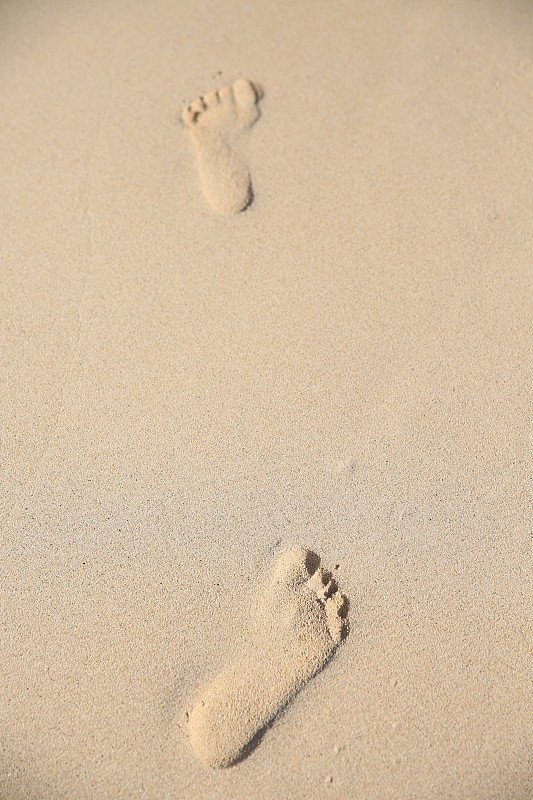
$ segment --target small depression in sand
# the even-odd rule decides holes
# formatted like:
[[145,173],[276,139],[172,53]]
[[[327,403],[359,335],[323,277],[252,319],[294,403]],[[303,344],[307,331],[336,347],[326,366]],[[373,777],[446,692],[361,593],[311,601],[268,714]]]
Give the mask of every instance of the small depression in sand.
[[239,79],[232,85],[206,94],[198,98],[185,108],[182,114],[182,121],[189,131],[196,149],[201,187],[207,201],[212,208],[220,212],[230,214],[240,212],[249,206],[253,199],[252,184],[244,150],[248,131],[261,115],[257,103],[262,96],[261,90],[247,79]]
[[245,757],[258,743],[267,726],[308,681],[325,665],[348,632],[347,612],[348,600],[340,592],[331,574],[321,569],[319,556],[305,548],[295,548],[285,552],[279,559],[260,593],[249,637],[242,651],[237,654],[234,662],[199,694],[189,715],[189,737],[195,752],[205,763],[214,768],[229,767]]

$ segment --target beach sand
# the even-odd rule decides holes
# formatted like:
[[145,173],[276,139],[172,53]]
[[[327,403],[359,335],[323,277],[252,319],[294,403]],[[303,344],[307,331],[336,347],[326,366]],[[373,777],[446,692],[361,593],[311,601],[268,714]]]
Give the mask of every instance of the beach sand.
[[[530,324],[533,131],[533,5],[527,0],[382,0],[282,2],[163,0],[5,0],[0,9],[1,316],[0,800],[319,800],[528,800],[531,796],[531,665],[527,419],[530,388]],[[303,546],[318,554],[349,601],[349,633],[281,713],[247,757],[226,769],[213,769],[197,756],[186,718],[201,694],[250,655],[257,598],[286,553]],[[239,142],[254,200],[243,213],[218,213],[201,191],[194,147],[181,115],[192,101],[241,79],[261,88],[260,117]],[[244,204],[244,177],[225,211]]]

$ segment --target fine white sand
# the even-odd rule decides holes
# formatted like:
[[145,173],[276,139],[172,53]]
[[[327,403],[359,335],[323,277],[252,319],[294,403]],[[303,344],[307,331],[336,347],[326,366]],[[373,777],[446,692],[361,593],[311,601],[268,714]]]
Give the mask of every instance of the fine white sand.
[[[0,800],[281,800],[409,800],[528,800],[532,796],[530,698],[528,450],[533,132],[533,7],[529,0],[361,0],[250,3],[242,0],[5,0],[0,7],[1,176],[0,365],[1,546],[0,551]],[[212,770],[194,753],[186,713],[202,690],[244,657],[258,594],[283,553],[303,545],[319,554],[349,600],[350,632],[329,661],[285,708],[248,757],[228,769]],[[197,98],[244,79],[263,89],[261,116],[240,145],[254,201],[243,213],[220,214],[206,202],[182,111]]]

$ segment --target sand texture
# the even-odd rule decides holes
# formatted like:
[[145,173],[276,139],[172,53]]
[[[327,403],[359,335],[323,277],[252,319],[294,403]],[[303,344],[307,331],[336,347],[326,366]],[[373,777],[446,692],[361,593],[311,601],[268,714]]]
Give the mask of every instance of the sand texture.
[[[0,5],[0,177],[0,800],[531,800],[530,450],[533,109],[533,6],[529,0],[325,0],[245,2],[241,0],[5,0]],[[314,561],[293,575],[285,560],[301,546],[318,555],[349,602],[347,622],[328,601],[335,595]]]

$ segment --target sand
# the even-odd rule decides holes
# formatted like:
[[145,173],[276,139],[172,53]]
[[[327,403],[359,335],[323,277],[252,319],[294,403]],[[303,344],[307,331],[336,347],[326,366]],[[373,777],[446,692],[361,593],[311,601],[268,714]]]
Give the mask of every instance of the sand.
[[[529,412],[533,89],[532,64],[533,8],[529,1],[347,2],[264,3],[118,0],[6,0],[0,7],[0,89],[2,101],[1,327],[0,796],[3,800],[212,799],[527,800],[531,797],[531,656],[527,425]],[[195,755],[185,714],[201,690],[244,653],[258,593],[283,553],[301,545],[318,552],[350,601],[350,632],[325,667],[307,682],[247,757],[228,769],[213,770]],[[265,90],[244,150],[254,201],[243,213],[218,213],[205,200],[182,110],[198,97],[245,79]]]

